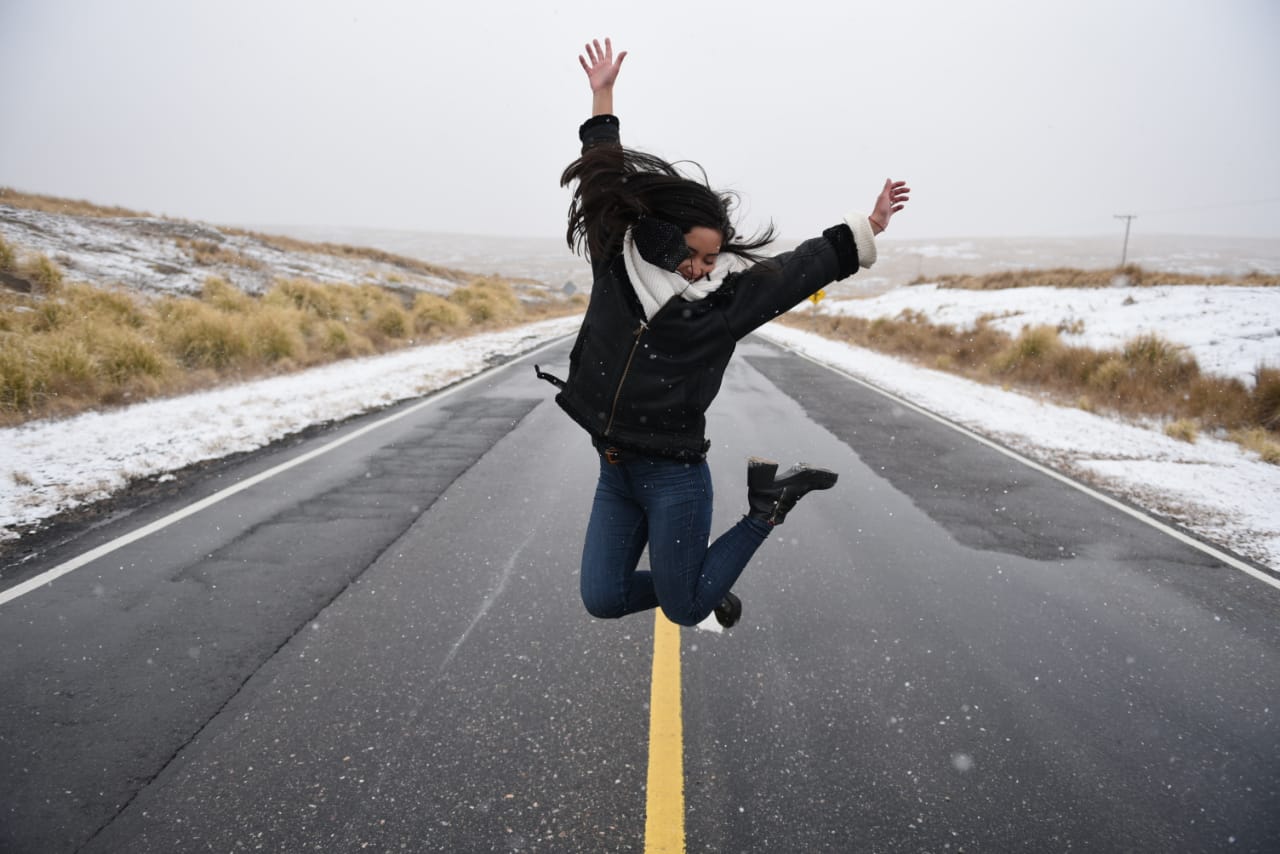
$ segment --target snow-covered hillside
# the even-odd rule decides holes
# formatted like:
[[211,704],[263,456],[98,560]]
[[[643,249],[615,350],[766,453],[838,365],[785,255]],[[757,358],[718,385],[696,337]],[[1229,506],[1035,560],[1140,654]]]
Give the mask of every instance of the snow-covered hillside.
[[[66,215],[0,204],[0,238],[26,255],[40,253],[57,263],[68,280],[120,285],[148,293],[197,293],[207,278],[217,275],[249,294],[265,291],[276,278],[304,278],[323,283],[377,284],[401,289],[446,294],[464,282],[473,271],[464,272],[414,259],[397,259],[384,252],[363,254],[305,248],[296,241],[275,241],[251,232],[191,222],[152,217],[94,217]],[[540,298],[553,290],[533,281],[513,282],[518,291],[537,291]]]

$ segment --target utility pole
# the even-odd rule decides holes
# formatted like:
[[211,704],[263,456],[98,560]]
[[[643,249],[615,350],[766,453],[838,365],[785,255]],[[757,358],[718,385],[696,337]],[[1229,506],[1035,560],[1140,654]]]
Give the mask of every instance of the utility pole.
[[1127,247],[1130,231],[1131,222],[1137,215],[1113,215],[1118,219],[1122,219],[1126,221],[1124,242],[1122,250],[1122,256],[1120,264],[1120,270],[1125,267],[1127,256]]

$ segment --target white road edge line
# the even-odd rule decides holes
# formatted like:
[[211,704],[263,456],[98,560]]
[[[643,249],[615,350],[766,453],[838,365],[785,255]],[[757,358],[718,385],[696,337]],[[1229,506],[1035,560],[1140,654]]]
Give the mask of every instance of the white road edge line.
[[377,429],[439,402],[519,360],[535,355],[561,342],[564,336],[521,354],[511,362],[486,369],[407,408],[356,430],[340,438],[233,485],[136,530],[84,553],[10,588],[0,592],[0,607],[102,557],[214,505],[233,495],[250,488],[283,472],[314,459]]
[[836,366],[827,363],[762,334],[770,343],[851,380],[908,408],[952,429],[1037,471],[1074,488],[1083,493],[1215,558],[1223,563],[1280,590],[1280,579],[1268,574],[1141,511],[1094,489],[1062,473],[1045,466],[978,433]]

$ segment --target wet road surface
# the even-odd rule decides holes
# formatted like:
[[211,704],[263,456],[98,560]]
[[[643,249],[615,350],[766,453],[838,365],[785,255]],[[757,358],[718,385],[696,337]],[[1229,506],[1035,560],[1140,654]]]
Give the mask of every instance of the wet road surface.
[[[594,483],[594,452],[522,361],[436,399],[367,417],[216,470],[180,495],[93,529],[5,579],[6,586],[234,483],[385,419],[400,416],[0,607],[0,852],[217,851],[644,851],[653,619],[645,614],[614,622],[591,620],[577,601],[577,562]],[[813,461],[842,473],[835,490],[805,498],[757,555],[739,583],[745,618],[729,632],[681,631],[685,845],[688,851],[1278,850],[1280,593],[1200,551],[834,373],[757,341],[744,344],[709,419],[718,533],[744,512],[746,456]],[[539,356],[543,366],[563,372],[568,344]]]

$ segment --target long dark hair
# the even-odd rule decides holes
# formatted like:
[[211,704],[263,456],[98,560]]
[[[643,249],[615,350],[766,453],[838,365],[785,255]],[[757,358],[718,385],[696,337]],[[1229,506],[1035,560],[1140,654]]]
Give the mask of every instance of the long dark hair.
[[702,182],[684,175],[674,165],[657,156],[616,145],[598,145],[589,149],[565,169],[561,177],[561,187],[576,183],[570,202],[566,238],[569,248],[591,259],[602,259],[620,251],[626,230],[642,217],[651,216],[676,225],[685,233],[697,225],[718,230],[722,235],[721,253],[734,253],[751,261],[762,260],[758,251],[773,241],[775,233],[771,223],[764,231],[750,237],[739,236],[733,224],[731,212],[738,202],[736,193],[711,190],[699,165],[685,160],[702,174]]

